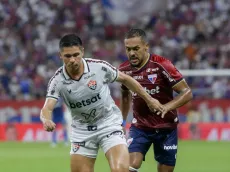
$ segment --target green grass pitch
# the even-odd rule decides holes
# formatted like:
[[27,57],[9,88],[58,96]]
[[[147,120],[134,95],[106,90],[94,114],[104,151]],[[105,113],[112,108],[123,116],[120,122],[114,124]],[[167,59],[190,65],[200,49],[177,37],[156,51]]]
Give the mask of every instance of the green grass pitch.
[[[65,147],[64,145],[60,144],[55,148],[50,147],[49,143],[22,143],[2,142],[0,145],[0,171],[3,172],[70,172],[69,161],[69,147]],[[193,141],[179,141],[179,151],[177,157],[177,165],[174,172],[230,172],[230,142],[215,142]],[[154,161],[152,149],[147,153],[146,160],[142,165],[140,172],[156,172],[156,162]],[[95,172],[110,172],[109,167],[105,158],[105,157],[101,151],[96,161]]]

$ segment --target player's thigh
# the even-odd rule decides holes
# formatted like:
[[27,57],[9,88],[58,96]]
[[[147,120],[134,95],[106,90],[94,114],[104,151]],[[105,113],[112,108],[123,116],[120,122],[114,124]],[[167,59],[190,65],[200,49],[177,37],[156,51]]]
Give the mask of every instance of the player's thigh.
[[155,160],[159,163],[158,168],[162,172],[173,169],[176,163],[176,159],[177,149],[178,140],[177,129],[166,129],[162,130],[159,130],[156,137],[155,136],[154,149]]
[[94,170],[95,158],[92,158],[84,156],[77,154],[72,154],[71,157],[71,172],[93,172]]
[[138,169],[141,167],[142,161],[146,160],[145,159],[145,156],[151,146],[152,142],[151,138],[147,136],[152,133],[149,133],[147,132],[137,128],[133,126],[131,126],[129,134],[129,137],[127,141],[129,153],[130,153],[130,166],[134,168]]
[[129,156],[127,146],[124,144],[119,144],[121,145],[117,145],[109,149],[105,154],[110,166],[112,172],[128,172],[129,166]]
[[79,155],[91,158],[96,158],[98,153],[99,145],[97,138],[97,132],[91,131],[93,132],[79,129],[72,128],[71,137],[70,136],[71,143],[71,147],[70,154],[73,155]]
[[109,162],[111,169],[111,171],[119,171],[124,172],[128,170],[129,164],[129,157],[126,140],[121,126],[119,125],[114,125],[106,127],[102,130],[99,139],[100,137],[100,143],[99,143],[107,158]]

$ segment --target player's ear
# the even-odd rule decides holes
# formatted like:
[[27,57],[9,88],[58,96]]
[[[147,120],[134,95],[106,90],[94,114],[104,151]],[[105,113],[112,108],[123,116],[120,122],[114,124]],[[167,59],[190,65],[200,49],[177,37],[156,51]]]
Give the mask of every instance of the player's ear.
[[84,55],[84,47],[80,47],[82,54],[83,57]]
[[62,58],[62,56],[60,51],[59,50],[59,56],[61,60]]

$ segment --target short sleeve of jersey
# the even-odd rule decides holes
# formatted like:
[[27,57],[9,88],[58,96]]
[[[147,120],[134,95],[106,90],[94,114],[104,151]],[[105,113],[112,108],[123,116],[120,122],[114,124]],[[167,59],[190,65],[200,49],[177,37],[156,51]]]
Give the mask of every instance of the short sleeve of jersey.
[[108,63],[104,61],[103,61],[101,70],[105,72],[104,81],[104,82],[108,83],[112,83],[113,82],[117,79],[118,75],[118,71],[115,67]]
[[169,84],[172,87],[183,79],[183,76],[182,75],[178,70],[169,60],[166,60],[162,62],[161,65],[163,66],[162,73],[163,76]]
[[50,79],[50,80],[48,85],[46,97],[49,98],[49,97],[52,98],[59,99],[60,95],[59,87],[58,83],[59,83],[57,79],[53,77]]
[[[125,85],[121,84],[121,89],[124,90],[128,90],[128,89]],[[119,71],[124,73],[125,72],[121,70],[119,66]]]

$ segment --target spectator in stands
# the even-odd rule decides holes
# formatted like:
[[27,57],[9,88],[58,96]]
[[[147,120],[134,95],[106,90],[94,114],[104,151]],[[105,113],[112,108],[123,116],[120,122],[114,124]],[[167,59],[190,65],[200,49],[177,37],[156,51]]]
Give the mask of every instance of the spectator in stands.
[[[126,25],[120,26],[113,25],[108,19],[102,5],[100,0],[81,0],[77,1],[71,0],[35,0],[31,1],[21,0],[12,0],[10,1],[1,1],[0,6],[0,86],[0,99],[22,99],[29,100],[38,99],[44,96],[48,79],[57,67],[61,65],[58,55],[58,41],[62,35],[68,32],[73,32],[80,33],[83,40],[89,46],[85,48],[90,50],[86,56],[100,56],[100,58],[105,59],[114,65],[118,64],[125,59],[124,51],[122,47],[123,33],[129,30],[131,27],[140,26],[139,20],[129,20]],[[230,8],[230,4],[223,0],[201,0],[188,1],[178,0],[169,2],[167,11],[162,11],[160,14],[154,13],[145,22],[140,24],[145,28],[153,52],[167,57],[171,57],[171,61],[180,69],[217,69],[230,68],[230,39],[229,35],[230,25],[229,14]],[[211,77],[206,78],[191,78],[189,84],[192,83],[196,91],[204,93],[201,96],[209,97],[211,95],[208,91],[216,88],[211,86],[215,79]],[[226,90],[215,96],[220,97],[229,98],[230,88],[226,86]],[[227,77],[222,81],[217,81],[216,86],[224,82],[229,82]]]

